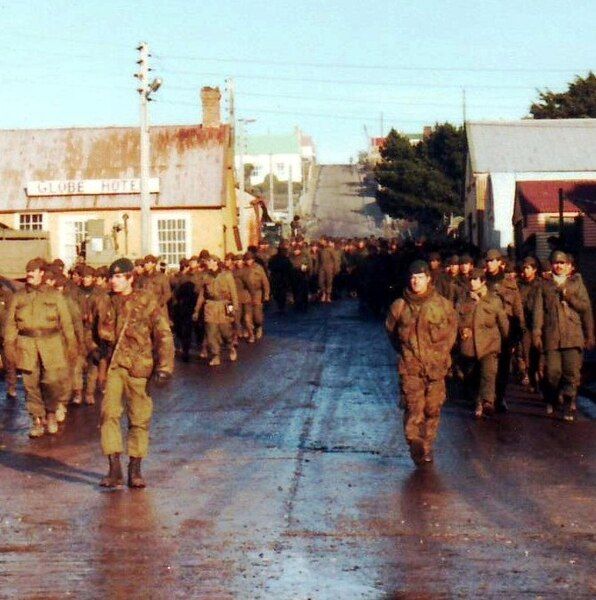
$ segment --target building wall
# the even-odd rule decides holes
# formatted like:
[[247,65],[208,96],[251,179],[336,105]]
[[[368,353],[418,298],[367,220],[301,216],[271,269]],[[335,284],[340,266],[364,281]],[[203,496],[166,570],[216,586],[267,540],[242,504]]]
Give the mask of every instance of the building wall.
[[[274,154],[272,155],[264,154],[262,155],[244,155],[243,160],[243,164],[252,164],[257,174],[250,177],[250,185],[258,185],[264,182],[272,169],[275,177],[281,181],[287,181],[289,177],[289,169],[291,165],[291,176],[293,182],[302,182],[302,160],[299,154]],[[236,164],[239,168],[239,159]]]

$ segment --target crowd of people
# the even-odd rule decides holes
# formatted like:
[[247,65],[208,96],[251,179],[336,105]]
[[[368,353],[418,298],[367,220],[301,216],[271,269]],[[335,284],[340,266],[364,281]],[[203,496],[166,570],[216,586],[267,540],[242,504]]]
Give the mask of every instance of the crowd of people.
[[146,386],[153,373],[161,384],[173,373],[175,349],[181,361],[204,360],[211,367],[238,360],[238,345],[258,343],[265,333],[266,304],[272,299],[281,314],[291,308],[302,313],[314,302],[329,303],[343,296],[358,298],[362,308],[386,318],[386,328],[400,356],[400,384],[406,436],[416,463],[432,462],[432,444],[438,428],[440,410],[446,396],[445,379],[462,382],[458,392],[468,395],[477,419],[507,410],[505,394],[512,370],[521,383],[543,394],[546,413],[559,412],[565,420],[573,421],[584,349],[594,346],[594,324],[589,295],[571,256],[555,249],[547,265],[530,256],[517,264],[495,248],[482,255],[475,248],[462,246],[431,250],[425,241],[403,243],[379,238],[336,239],[327,237],[309,241],[299,231],[273,249],[266,241],[242,254],[227,254],[221,259],[206,250],[180,262],[179,268],[169,273],[154,255],[135,260],[121,259],[98,269],[81,263],[67,272],[63,261],[34,259],[28,263],[25,287],[17,290],[8,280],[0,281],[1,350],[8,399],[17,398],[17,370],[22,374],[32,438],[55,434],[72,405],[93,405],[101,396],[101,443],[111,467],[102,484],[112,488],[123,482],[119,456],[125,450],[119,421],[125,411],[128,419],[129,486],[144,487],[139,461],[147,454],[152,405]]

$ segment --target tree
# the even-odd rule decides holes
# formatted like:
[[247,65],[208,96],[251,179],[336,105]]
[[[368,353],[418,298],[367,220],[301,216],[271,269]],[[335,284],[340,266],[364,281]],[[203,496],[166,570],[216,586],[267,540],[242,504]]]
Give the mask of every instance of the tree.
[[461,214],[463,210],[461,191],[463,181],[465,150],[465,136],[463,130],[446,123],[442,125],[436,125],[432,133],[416,147],[412,146],[407,137],[399,135],[394,129],[389,133],[381,150],[381,160],[375,168],[375,175],[379,185],[377,201],[382,211],[395,218],[415,218],[424,223],[438,223],[444,216],[452,213]]
[[530,110],[531,115],[536,119],[592,118],[596,118],[596,76],[591,70],[585,79],[579,76],[569,85],[568,91],[559,93],[548,90],[539,92],[539,100],[531,105]]

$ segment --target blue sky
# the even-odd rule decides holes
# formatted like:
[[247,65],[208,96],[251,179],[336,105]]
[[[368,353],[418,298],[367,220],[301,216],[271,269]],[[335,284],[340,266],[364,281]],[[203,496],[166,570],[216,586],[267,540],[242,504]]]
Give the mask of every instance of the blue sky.
[[218,84],[223,90],[228,76],[235,80],[237,117],[257,119],[248,126],[251,133],[287,133],[297,126],[314,137],[321,162],[345,162],[365,146],[364,126],[371,135],[386,134],[390,127],[406,132],[420,131],[425,124],[462,121],[462,89],[465,93],[468,119],[516,119],[525,116],[538,88],[564,89],[575,76],[596,68],[596,6],[593,0],[560,1],[358,1],[350,0],[188,1],[15,1],[0,1],[0,128],[35,128],[81,126],[132,125],[138,124],[138,95],[135,91],[136,47],[141,40],[150,43],[154,73],[165,81],[151,107],[151,121],[157,125],[200,122],[199,87]]

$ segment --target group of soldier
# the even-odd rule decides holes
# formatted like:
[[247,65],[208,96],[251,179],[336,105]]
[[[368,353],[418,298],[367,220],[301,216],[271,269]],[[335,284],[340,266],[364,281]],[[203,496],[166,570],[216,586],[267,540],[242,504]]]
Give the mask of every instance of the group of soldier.
[[16,291],[9,281],[0,281],[0,345],[8,399],[17,399],[17,371],[21,371],[32,438],[55,434],[71,405],[93,405],[101,395],[101,444],[110,466],[102,485],[115,488],[124,482],[119,457],[124,451],[120,420],[125,412],[128,420],[129,486],[144,487],[139,464],[148,451],[152,403],[147,386],[153,374],[160,385],[172,375],[176,345],[182,361],[189,362],[194,343],[198,356],[213,367],[221,366],[223,351],[231,362],[237,361],[240,341],[253,345],[264,336],[265,304],[272,298],[282,314],[289,303],[303,312],[313,300],[326,304],[346,293],[375,314],[387,313],[386,328],[400,356],[399,369],[405,433],[416,464],[432,463],[432,449],[449,380],[463,382],[459,392],[470,396],[477,419],[507,410],[505,394],[512,367],[522,383],[542,393],[548,415],[558,410],[565,420],[573,421],[584,349],[594,346],[594,325],[589,295],[571,257],[559,250],[552,252],[548,266],[529,256],[517,265],[494,249],[474,259],[470,254],[448,255],[426,251],[425,245],[373,238],[306,240],[299,234],[273,248],[266,241],[242,254],[225,254],[223,260],[205,250],[181,262],[175,273],[166,273],[155,255],[136,260],[120,259],[108,266],[95,269],[82,263],[66,274],[63,262],[34,259],[27,264],[26,285]]
[[392,303],[386,321],[387,332],[400,354],[399,369],[405,433],[414,463],[421,465],[431,463],[433,443],[437,433],[441,408],[447,396],[446,379],[459,379],[465,384],[458,389],[472,399],[475,417],[480,418],[508,410],[505,393],[513,367],[521,383],[541,394],[547,414],[559,413],[565,421],[574,421],[584,350],[594,349],[594,320],[589,294],[571,256],[561,250],[554,250],[544,265],[530,255],[517,264],[492,248],[477,262],[469,255],[451,255],[443,264],[439,253],[429,253],[424,260],[415,260],[410,264],[408,285],[402,295]]

